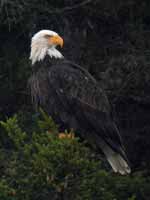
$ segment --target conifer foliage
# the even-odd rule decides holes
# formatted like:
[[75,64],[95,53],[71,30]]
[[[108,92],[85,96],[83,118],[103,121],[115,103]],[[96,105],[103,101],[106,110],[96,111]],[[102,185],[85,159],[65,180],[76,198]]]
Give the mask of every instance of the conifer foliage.
[[61,199],[70,200],[90,199],[109,200],[115,199],[130,200],[146,200],[148,195],[150,195],[149,190],[150,179],[139,174],[123,177],[119,175],[115,175],[102,167],[102,163],[93,157],[93,152],[86,147],[86,144],[81,143],[77,137],[68,137],[69,133],[63,133],[67,137],[59,137],[58,128],[50,117],[48,116],[42,111],[42,116],[34,116],[31,118],[32,124],[32,130],[24,127],[25,119],[22,119],[22,115],[19,114],[0,122],[1,135],[0,142],[0,157],[1,161],[0,166],[0,198],[4,200],[30,200],[28,199],[37,200],[42,199],[47,200],[52,199],[57,200]]

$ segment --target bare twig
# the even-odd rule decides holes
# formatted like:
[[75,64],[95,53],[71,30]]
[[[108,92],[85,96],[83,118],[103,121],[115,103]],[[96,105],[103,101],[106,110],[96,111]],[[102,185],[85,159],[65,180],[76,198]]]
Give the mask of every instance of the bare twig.
[[69,6],[65,7],[62,9],[60,9],[60,12],[68,11],[79,8],[80,7],[82,7],[92,2],[92,0],[86,0],[84,1],[83,1],[80,3],[73,6]]
[[84,0],[86,1],[82,1],[81,3],[76,4],[72,6],[67,6],[63,8],[59,9],[60,8],[54,8],[51,10],[49,10],[49,8],[44,9],[46,8],[43,9],[48,13],[53,14],[61,13],[74,10],[75,9],[77,9],[86,5],[93,2],[92,0]]

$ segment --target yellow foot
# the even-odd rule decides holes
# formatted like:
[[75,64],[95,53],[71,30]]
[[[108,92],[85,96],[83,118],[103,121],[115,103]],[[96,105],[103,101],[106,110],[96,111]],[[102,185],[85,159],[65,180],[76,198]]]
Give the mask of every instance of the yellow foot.
[[61,139],[65,138],[69,138],[73,139],[75,137],[74,134],[75,133],[59,133],[58,137]]

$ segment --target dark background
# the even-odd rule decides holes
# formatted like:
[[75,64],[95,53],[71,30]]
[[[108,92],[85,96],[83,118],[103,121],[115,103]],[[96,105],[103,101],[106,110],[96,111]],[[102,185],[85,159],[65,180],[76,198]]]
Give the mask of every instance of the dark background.
[[42,29],[49,29],[58,32],[64,39],[64,48],[62,51],[65,57],[84,67],[99,81],[100,87],[104,88],[108,96],[114,110],[115,119],[122,135],[130,162],[134,171],[141,170],[149,171],[150,167],[150,4],[149,0],[113,0],[94,0],[73,0],[60,0],[50,1],[24,0],[5,1],[1,0],[0,3],[0,120],[19,111],[32,110],[30,95],[26,84],[31,72],[29,57],[30,51],[30,41],[33,34]]

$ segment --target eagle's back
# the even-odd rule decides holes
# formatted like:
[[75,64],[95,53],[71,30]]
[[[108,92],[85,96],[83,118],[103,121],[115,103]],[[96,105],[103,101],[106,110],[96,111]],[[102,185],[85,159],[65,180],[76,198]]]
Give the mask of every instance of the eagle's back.
[[[83,137],[87,139],[90,143],[94,143],[94,145],[103,150],[103,151],[107,157],[113,152],[117,152],[126,160],[127,160],[124,152],[120,136],[117,128],[111,117],[111,112],[110,105],[104,91],[100,88],[97,82],[89,73],[89,72],[79,66],[68,61],[56,62],[52,64],[47,61],[43,66],[42,63],[38,63],[38,67],[33,73],[32,77],[30,78],[31,92],[33,101],[35,105],[39,105],[53,117],[55,121],[59,124],[61,129],[73,129],[77,132]],[[113,160],[111,156],[108,160],[112,165],[116,165]],[[120,156],[119,159],[117,153],[117,159],[122,161]],[[119,165],[118,168],[122,168]],[[111,153],[111,148],[113,150]]]

